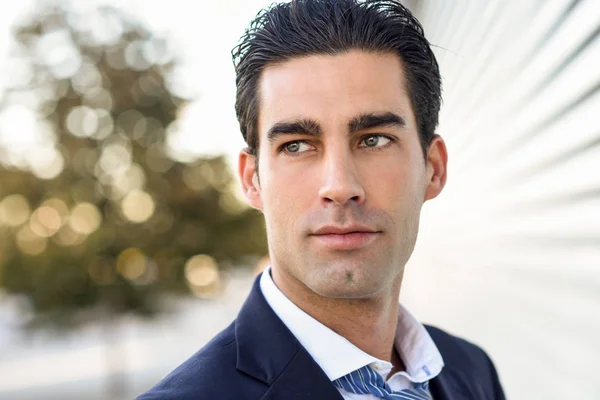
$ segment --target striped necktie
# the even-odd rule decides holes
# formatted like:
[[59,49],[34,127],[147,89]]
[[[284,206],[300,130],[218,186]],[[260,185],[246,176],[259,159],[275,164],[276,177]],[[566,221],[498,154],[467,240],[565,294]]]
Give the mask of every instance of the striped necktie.
[[393,391],[379,374],[375,372],[372,368],[367,365],[344,376],[334,381],[334,385],[338,388],[343,389],[352,393],[365,395],[370,394],[380,399],[389,400],[397,400],[401,399],[412,400],[432,400],[427,382],[423,383],[415,383],[413,388],[397,391]]

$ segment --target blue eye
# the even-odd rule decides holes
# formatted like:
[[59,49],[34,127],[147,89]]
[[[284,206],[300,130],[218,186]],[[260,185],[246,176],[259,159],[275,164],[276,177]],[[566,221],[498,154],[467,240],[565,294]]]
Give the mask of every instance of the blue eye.
[[378,147],[385,145],[390,142],[391,142],[391,139],[387,138],[386,136],[380,135],[369,135],[362,140],[361,143],[364,143],[364,147],[369,147],[373,148]]
[[306,151],[310,149],[310,147],[306,142],[302,141],[294,141],[285,144],[281,147],[282,151],[284,151],[288,153],[296,153],[294,154],[300,153]]
[[285,145],[285,149],[289,152],[293,152],[293,153],[298,151],[300,147],[300,144],[297,142],[293,142]]

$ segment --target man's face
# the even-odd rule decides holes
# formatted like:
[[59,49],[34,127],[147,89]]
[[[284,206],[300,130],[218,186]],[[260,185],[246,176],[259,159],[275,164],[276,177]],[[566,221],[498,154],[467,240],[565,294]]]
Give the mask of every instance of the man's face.
[[396,55],[352,51],[344,54],[306,56],[267,67],[263,72],[259,87],[259,180],[253,157],[244,152],[240,157],[240,174],[250,204],[264,213],[273,272],[277,283],[295,290],[308,290],[321,296],[337,298],[369,298],[381,295],[401,281],[404,267],[414,248],[418,230],[420,210],[424,201],[437,195],[442,189],[445,179],[445,148],[440,138],[434,139],[434,159],[424,157],[400,59]]

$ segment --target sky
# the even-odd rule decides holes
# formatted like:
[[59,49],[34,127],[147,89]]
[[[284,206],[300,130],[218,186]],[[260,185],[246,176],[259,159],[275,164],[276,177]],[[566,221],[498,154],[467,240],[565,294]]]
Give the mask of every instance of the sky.
[[[177,130],[169,139],[169,145],[178,159],[189,160],[200,155],[226,154],[232,166],[236,165],[238,152],[245,145],[240,133],[234,110],[235,94],[235,76],[231,60],[230,52],[242,34],[248,22],[263,7],[272,2],[267,0],[231,0],[227,1],[207,0],[200,2],[190,2],[186,0],[171,0],[167,2],[155,0],[70,0],[75,7],[88,7],[96,5],[111,5],[122,9],[144,22],[150,30],[170,37],[183,61],[176,74],[177,86],[196,98],[181,114]],[[25,0],[17,2],[2,2],[0,6],[0,65],[6,60],[10,48],[11,30],[15,22],[33,8],[35,0]],[[23,133],[34,129],[15,129],[13,123],[19,123],[20,118],[11,118],[12,133],[0,133],[0,135],[11,135],[0,140],[24,142]],[[10,71],[4,71],[0,76],[0,90],[11,77]],[[13,132],[19,132],[19,137]]]

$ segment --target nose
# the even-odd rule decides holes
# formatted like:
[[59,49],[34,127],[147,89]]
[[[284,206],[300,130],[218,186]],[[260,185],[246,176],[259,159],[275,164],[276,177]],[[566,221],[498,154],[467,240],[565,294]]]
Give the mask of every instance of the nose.
[[324,164],[322,184],[319,193],[321,200],[326,204],[333,203],[339,205],[344,205],[351,202],[358,204],[362,204],[365,199],[365,191],[361,183],[360,176],[356,163],[349,151],[326,155]]

